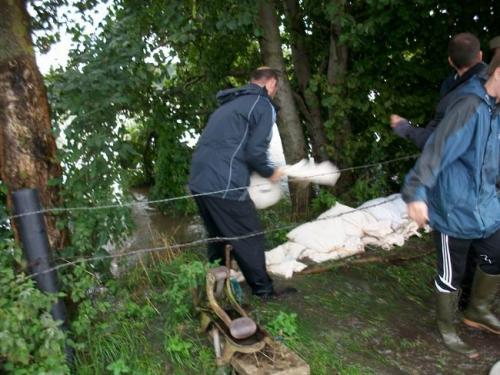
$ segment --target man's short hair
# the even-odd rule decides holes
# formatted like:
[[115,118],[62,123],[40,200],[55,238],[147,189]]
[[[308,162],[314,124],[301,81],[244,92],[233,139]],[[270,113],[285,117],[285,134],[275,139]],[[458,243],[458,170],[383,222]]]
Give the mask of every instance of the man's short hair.
[[478,55],[480,51],[480,43],[477,37],[470,33],[459,33],[452,38],[449,43],[448,48],[448,54],[455,68],[460,69],[464,68],[469,67],[474,64],[477,60]]
[[256,69],[252,72],[250,77],[252,81],[259,81],[273,79],[278,80],[279,72],[278,70],[270,68],[270,67],[263,66]]
[[495,36],[497,37],[492,38],[489,43],[489,46],[491,50],[500,49],[500,36]]

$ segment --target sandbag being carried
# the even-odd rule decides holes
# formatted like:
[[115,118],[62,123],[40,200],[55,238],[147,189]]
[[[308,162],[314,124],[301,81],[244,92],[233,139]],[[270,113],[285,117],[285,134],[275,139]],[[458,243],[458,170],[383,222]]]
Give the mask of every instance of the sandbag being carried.
[[275,204],[280,200],[282,195],[282,191],[279,183],[275,183],[271,182],[268,178],[265,178],[254,172],[251,176],[250,181],[250,185],[248,189],[249,194],[257,209],[264,209],[271,206]]
[[304,159],[293,165],[283,167],[283,173],[289,177],[298,180],[319,184],[319,185],[334,186],[340,176],[340,173],[337,167],[329,161],[324,161],[320,163],[317,163],[312,160]]
[[[340,176],[340,173],[335,165],[328,161],[316,163],[312,160],[304,159],[293,165],[282,167],[283,174],[288,177],[296,180],[330,186],[334,186]],[[250,178],[249,194],[257,209],[264,209],[277,203],[282,198],[282,190],[279,182],[275,183],[271,182],[268,178],[265,178],[254,172]]]

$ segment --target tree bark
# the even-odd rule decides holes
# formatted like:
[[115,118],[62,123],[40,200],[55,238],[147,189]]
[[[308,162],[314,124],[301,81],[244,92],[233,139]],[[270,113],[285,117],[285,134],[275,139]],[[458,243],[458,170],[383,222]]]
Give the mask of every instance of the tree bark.
[[[341,33],[341,27],[339,21],[340,15],[335,15],[331,23],[330,30],[330,37],[329,58],[327,72],[327,76],[328,84],[332,86],[344,86],[347,72],[348,55],[348,51],[347,47],[339,41]],[[335,150],[342,150],[348,140],[351,136],[351,124],[349,118],[345,117],[341,123],[336,125],[333,144]],[[341,168],[349,167],[350,162],[349,157],[346,157],[346,153],[338,153],[336,160]],[[339,12],[343,12],[345,7],[345,0],[332,0]],[[345,93],[345,88],[340,91]]]
[[306,123],[312,146],[313,155],[316,161],[328,160],[328,154],[327,149],[328,141],[325,130],[321,113],[321,108],[319,96],[308,88],[311,77],[311,71],[309,58],[306,45],[305,31],[302,14],[298,0],[283,0],[285,10],[290,27],[291,39],[291,46],[294,69],[297,79],[302,100],[305,105],[298,105],[306,119]]
[[[259,41],[264,64],[282,72],[279,82],[278,89],[275,100],[280,107],[278,115],[278,125],[283,146],[286,161],[290,164],[307,157],[307,149],[304,135],[299,116],[294,102],[292,89],[286,73],[286,69],[283,57],[281,38],[279,32],[279,25],[276,13],[276,8],[274,0],[259,0],[259,20],[263,33]],[[301,184],[295,183],[289,183],[294,213],[299,214],[307,212],[311,195],[311,189]]]
[[[56,143],[52,133],[48,102],[43,79],[36,64],[30,32],[30,20],[23,0],[0,0],[0,177],[7,187],[10,193],[23,188],[38,188],[43,208],[47,208],[61,205],[58,187],[49,184],[50,180],[61,178],[61,167],[56,155]],[[66,242],[66,231],[56,228],[56,217],[46,215],[47,232],[52,249],[60,249]],[[11,194],[8,194],[8,207],[12,208]],[[14,224],[14,231],[17,238],[17,232]]]

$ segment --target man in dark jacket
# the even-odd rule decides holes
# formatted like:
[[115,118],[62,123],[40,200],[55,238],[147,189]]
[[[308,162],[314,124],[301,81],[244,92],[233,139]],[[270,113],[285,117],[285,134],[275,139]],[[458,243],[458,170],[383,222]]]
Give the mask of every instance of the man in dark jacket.
[[[426,142],[443,118],[449,106],[456,98],[460,93],[459,88],[470,79],[476,75],[484,75],[487,69],[487,65],[482,60],[482,53],[480,49],[480,42],[473,34],[467,33],[461,33],[454,36],[450,41],[448,47],[448,62],[455,69],[456,73],[451,75],[443,82],[440,92],[440,100],[436,108],[434,118],[428,123],[426,127],[412,127],[407,120],[397,115],[391,115],[391,126],[396,134],[403,138],[407,139],[414,143],[418,148],[423,149]],[[476,266],[473,257],[467,262],[467,272],[463,282],[459,305],[460,309],[464,309],[468,302],[469,295]]]
[[419,149],[423,149],[427,140],[443,118],[448,107],[459,91],[455,90],[472,77],[478,74],[485,74],[487,66],[482,60],[482,53],[480,49],[480,42],[473,34],[467,33],[461,33],[454,36],[450,41],[448,47],[448,62],[457,72],[449,76],[443,83],[440,90],[440,99],[438,103],[434,117],[425,127],[415,127],[411,126],[408,120],[395,114],[391,115],[391,126],[394,132],[399,136],[409,140],[415,144]]
[[[277,90],[278,76],[276,71],[265,66],[254,71],[251,76],[251,82],[243,87],[221,91],[216,95],[220,105],[212,114],[199,140],[192,159],[189,187],[194,196],[209,237],[248,237],[229,241],[233,247],[233,253],[238,264],[254,294],[266,298],[276,296],[272,281],[266,270],[264,249],[265,241],[261,226],[254,204],[250,199],[247,188],[250,181],[250,174],[254,171],[274,182],[280,179],[281,173],[268,158],[268,149],[276,116],[277,108],[272,100]],[[208,245],[208,255],[211,262],[224,259],[224,242],[215,242]]]
[[495,185],[500,173],[500,54],[497,53],[490,64],[487,82],[476,76],[460,87],[459,93],[440,124],[425,145],[423,152],[412,171],[407,175],[402,192],[403,198],[408,203],[408,215],[422,226],[428,221],[433,229],[437,252],[437,273],[435,280],[437,299],[437,324],[445,345],[450,349],[473,358],[479,356],[478,352],[464,343],[457,334],[453,323],[459,290],[464,274],[468,254],[473,252],[478,266],[476,270],[469,304],[464,312],[463,321],[469,326],[486,330],[500,336],[500,322],[491,309],[500,285],[500,201]]

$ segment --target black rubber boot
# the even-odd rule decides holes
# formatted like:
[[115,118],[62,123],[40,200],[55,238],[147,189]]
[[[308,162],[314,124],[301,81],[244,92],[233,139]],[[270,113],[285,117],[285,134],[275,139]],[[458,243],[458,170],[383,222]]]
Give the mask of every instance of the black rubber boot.
[[487,330],[495,334],[500,335],[500,321],[491,311],[491,306],[496,296],[500,282],[500,275],[493,275],[487,274],[478,267],[476,270],[469,304],[464,313],[463,322],[472,327]]
[[470,358],[476,358],[480,355],[476,350],[470,347],[461,340],[456,331],[454,324],[454,319],[457,308],[458,292],[448,293],[444,293],[437,291],[437,323],[439,331],[446,347],[455,352],[466,355]]

